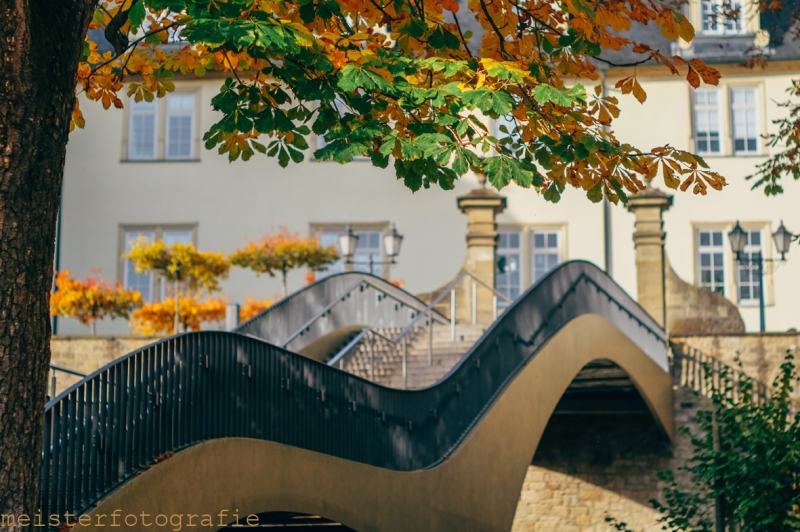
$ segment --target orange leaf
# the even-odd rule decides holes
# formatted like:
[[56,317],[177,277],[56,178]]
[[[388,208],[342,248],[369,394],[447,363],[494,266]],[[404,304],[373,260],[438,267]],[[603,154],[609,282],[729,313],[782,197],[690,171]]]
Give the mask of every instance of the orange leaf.
[[459,11],[460,6],[457,0],[442,0],[442,5],[445,10],[455,13]]
[[695,88],[698,88],[700,84],[700,78],[695,70],[690,66],[689,71],[687,75],[687,79],[691,86]]

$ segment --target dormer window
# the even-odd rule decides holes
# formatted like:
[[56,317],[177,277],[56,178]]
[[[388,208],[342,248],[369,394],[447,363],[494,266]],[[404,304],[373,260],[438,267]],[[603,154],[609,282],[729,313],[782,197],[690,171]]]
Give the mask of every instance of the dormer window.
[[743,33],[745,27],[744,20],[744,9],[741,1],[717,0],[701,0],[702,9],[701,13],[702,33],[708,35],[726,35]]

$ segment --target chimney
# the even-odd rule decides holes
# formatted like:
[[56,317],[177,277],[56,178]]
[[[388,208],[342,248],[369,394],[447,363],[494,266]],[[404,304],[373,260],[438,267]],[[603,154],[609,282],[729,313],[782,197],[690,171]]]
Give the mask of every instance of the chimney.
[[671,207],[674,197],[650,186],[629,199],[628,208],[635,216],[635,228],[633,236],[636,258],[638,302],[663,328],[666,324],[666,292],[664,243],[666,234],[663,229],[663,212]]
[[[467,215],[467,256],[463,269],[469,272],[490,287],[495,288],[496,249],[498,237],[496,216],[506,208],[506,198],[491,190],[485,188],[485,175],[478,174],[479,187],[458,198],[457,203],[460,210]],[[469,323],[473,317],[472,301],[473,279],[465,278],[457,289],[456,320]],[[475,312],[477,323],[487,324],[492,322],[493,306],[493,293],[478,285],[476,294],[477,298],[477,308]]]

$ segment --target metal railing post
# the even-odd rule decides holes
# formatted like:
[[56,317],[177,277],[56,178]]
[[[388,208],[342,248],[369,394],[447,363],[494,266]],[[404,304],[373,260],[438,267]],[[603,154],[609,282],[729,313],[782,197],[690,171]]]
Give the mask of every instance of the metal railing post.
[[473,325],[477,324],[477,314],[478,316],[477,307],[478,300],[477,297],[477,290],[478,286],[476,282],[473,281],[472,286],[472,303],[471,307],[472,313],[472,323]]
[[52,372],[51,387],[51,392],[50,397],[51,399],[56,397],[57,382],[57,378],[55,372]]
[[403,389],[407,389],[407,337],[404,336],[402,342],[402,363],[403,385]]
[[432,367],[432,359],[433,337],[433,330],[434,322],[431,315],[431,317],[429,320],[429,332],[428,355],[428,365]]
[[492,306],[493,317],[493,321],[496,321],[498,316],[498,300],[497,295],[493,295]]
[[370,380],[374,382],[375,378],[375,352],[374,339],[371,335],[369,339],[370,359]]
[[456,333],[456,292],[454,287],[451,291],[450,311],[451,331],[451,341],[455,341]]

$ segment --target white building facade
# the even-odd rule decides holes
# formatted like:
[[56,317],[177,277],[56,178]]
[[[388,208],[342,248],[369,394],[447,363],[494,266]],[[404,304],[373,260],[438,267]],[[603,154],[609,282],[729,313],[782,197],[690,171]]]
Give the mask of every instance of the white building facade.
[[[405,282],[403,287],[416,294],[442,287],[456,275],[466,256],[466,217],[456,208],[456,198],[477,186],[475,177],[462,179],[451,192],[433,189],[411,193],[389,170],[375,169],[367,159],[346,165],[308,160],[282,170],[276,160],[262,156],[234,163],[202,146],[202,134],[218,119],[209,103],[223,81],[218,78],[176,80],[176,92],[152,104],[127,105],[124,110],[103,110],[100,105],[81,101],[87,129],[73,131],[68,145],[59,233],[57,267],[82,278],[98,267],[104,278],[141,291],[146,301],[163,297],[163,288],[153,275],[139,275],[122,257],[130,241],[138,236],[170,242],[192,242],[200,249],[228,252],[283,227],[303,235],[318,235],[324,244],[335,244],[348,223],[360,236],[355,268],[367,271],[369,262],[386,261],[380,237],[393,225],[406,237],[396,265],[374,265],[374,273]],[[789,230],[800,233],[800,185],[786,177],[784,196],[767,197],[744,179],[771,153],[761,135],[773,130],[772,122],[786,111],[777,104],[787,99],[785,91],[800,72],[800,57],[796,43],[781,43],[766,70],[750,70],[737,65],[763,34],[757,18],[712,25],[713,1],[689,5],[699,36],[691,48],[662,42],[686,57],[701,57],[724,73],[720,85],[693,90],[682,77],[670,76],[664,68],[638,66],[635,72],[649,96],[644,104],[620,94],[622,114],[613,127],[618,137],[643,149],[668,144],[703,155],[710,166],[728,179],[728,187],[701,197],[675,191],[674,205],[665,215],[666,251],[673,268],[686,282],[721,292],[740,309],[748,331],[758,331],[758,283],[749,270],[737,265],[726,235],[738,220],[748,233],[747,253],[778,260],[771,235],[782,221]],[[636,284],[632,236],[634,216],[621,205],[611,206],[607,232],[603,204],[591,204],[582,191],[569,189],[558,204],[548,203],[533,190],[510,186],[500,192],[508,198],[508,208],[498,216],[499,231],[497,288],[513,298],[562,261],[582,259],[608,268],[616,280],[635,298]],[[785,262],[768,265],[764,281],[767,330],[782,331],[800,326],[800,249],[792,248]],[[280,293],[280,281],[234,268],[221,292],[229,302],[242,302],[246,295],[271,298]],[[58,319],[57,334],[88,334],[88,329],[72,320]],[[98,323],[98,334],[128,334],[126,322]],[[633,69],[611,68],[606,74],[606,87],[633,73]],[[290,292],[306,284],[304,270],[289,274]],[[328,271],[353,267],[338,263]]]

